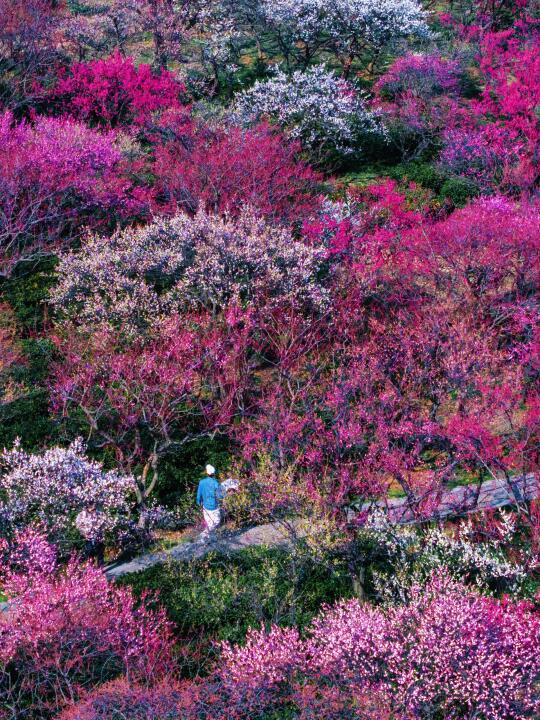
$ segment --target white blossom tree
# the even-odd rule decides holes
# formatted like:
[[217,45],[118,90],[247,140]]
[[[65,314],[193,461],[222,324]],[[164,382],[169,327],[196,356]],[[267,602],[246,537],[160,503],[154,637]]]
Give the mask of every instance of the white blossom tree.
[[46,530],[51,540],[58,542],[67,550],[77,539],[76,519],[79,512],[94,505],[100,509],[98,513],[87,515],[93,525],[85,528],[86,536],[106,536],[116,542],[132,525],[130,513],[135,494],[135,481],[132,476],[112,470],[106,471],[101,464],[88,458],[85,453],[86,448],[81,440],[76,440],[67,448],[53,447],[40,454],[34,454],[24,451],[18,442],[11,450],[5,450],[0,456],[0,517],[2,533],[8,533],[39,522]]
[[345,76],[349,74],[353,61],[366,56],[370,61],[383,50],[404,39],[428,37],[427,15],[418,0],[335,0],[331,2],[324,0],[260,0],[264,16],[270,30],[275,33],[279,45],[287,60],[295,57],[307,66],[321,49],[335,53],[343,67]]
[[163,317],[183,310],[201,307],[214,311],[233,300],[246,301],[264,297],[266,302],[309,303],[319,307],[326,302],[325,291],[317,280],[324,258],[323,250],[293,239],[288,229],[271,227],[247,209],[238,219],[223,218],[200,212],[193,218],[180,214],[169,220],[161,220],[138,230],[129,229],[118,232],[109,239],[90,235],[79,251],[63,254],[58,267],[59,282],[53,293],[53,301],[61,312],[90,324],[104,322],[117,326],[122,325],[125,330],[141,328]]
[[321,65],[309,68],[305,71],[295,71],[290,77],[280,70],[269,80],[256,82],[254,86],[238,96],[235,107],[238,117],[245,123],[256,122],[262,119],[267,119],[284,127],[293,139],[299,139],[315,161],[324,161],[360,153],[365,140],[382,133],[377,114],[368,109],[364,96],[345,80],[338,77],[331,71]]

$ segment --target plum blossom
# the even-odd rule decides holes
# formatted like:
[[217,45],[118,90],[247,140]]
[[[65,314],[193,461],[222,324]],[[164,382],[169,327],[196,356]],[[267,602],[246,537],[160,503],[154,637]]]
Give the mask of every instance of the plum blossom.
[[129,524],[130,502],[134,493],[134,477],[112,470],[106,472],[100,464],[86,457],[84,445],[80,439],[75,441],[67,448],[53,447],[40,454],[31,454],[23,450],[19,442],[10,450],[5,450],[0,457],[3,471],[0,475],[0,516],[7,531],[23,528],[35,522],[41,523],[50,537],[66,545],[76,531],[76,518],[79,512],[92,505],[98,505],[101,512],[87,515],[95,520],[84,527],[84,537],[89,538],[106,534],[115,537]]
[[292,238],[290,230],[272,227],[246,209],[238,220],[209,215],[201,211],[193,219],[181,213],[169,220],[160,220],[141,229],[120,231],[109,238],[88,236],[80,251],[61,255],[59,267],[59,285],[54,289],[52,298],[58,309],[90,322],[105,320],[114,325],[120,323],[127,327],[136,327],[187,308],[201,306],[213,310],[232,300],[251,301],[264,294],[266,301],[284,301],[306,303],[319,307],[325,306],[326,293],[316,279],[324,258],[321,250]]
[[236,111],[243,122],[252,123],[264,119],[270,119],[286,129],[290,137],[301,141],[303,145],[315,157],[351,155],[360,152],[364,141],[383,132],[376,113],[366,108],[366,98],[351,85],[320,64],[303,71],[297,71],[288,77],[281,69],[269,80],[256,82],[254,86],[238,96],[236,102]]
[[262,9],[269,25],[294,41],[300,41],[307,44],[318,44],[331,47],[337,54],[354,55],[359,51],[356,49],[366,44],[377,50],[410,36],[422,38],[428,37],[430,33],[427,23],[427,14],[416,0],[379,0],[376,4],[370,0],[339,0],[329,3],[324,0],[262,0]]

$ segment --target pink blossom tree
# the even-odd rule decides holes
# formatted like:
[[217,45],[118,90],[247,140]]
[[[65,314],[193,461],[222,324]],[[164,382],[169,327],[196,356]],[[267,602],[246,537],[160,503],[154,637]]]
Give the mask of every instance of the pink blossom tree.
[[450,717],[458,712],[467,717],[476,715],[492,720],[531,718],[538,712],[539,700],[536,685],[539,668],[537,655],[540,644],[540,625],[537,614],[526,604],[515,604],[480,597],[443,578],[435,579],[424,591],[418,591],[408,605],[385,612],[353,601],[345,601],[325,610],[313,623],[306,641],[289,638],[293,631],[273,629],[269,632],[252,634],[243,648],[224,647],[222,678],[232,697],[245,702],[246,697],[268,708],[290,696],[301,677],[354,694],[364,692],[382,693],[388,700],[392,711],[402,717]]
[[2,542],[2,586],[9,599],[9,608],[0,616],[0,636],[2,640],[0,654],[0,718],[15,717],[22,707],[41,718],[54,717],[63,707],[79,698],[84,691],[102,682],[124,674],[133,681],[151,684],[169,675],[172,671],[171,638],[169,626],[163,612],[149,609],[143,604],[137,605],[130,591],[110,584],[101,570],[89,564],[82,564],[74,557],[64,569],[57,566],[54,550],[38,532],[30,529],[17,535],[11,545]]
[[70,243],[79,236],[84,225],[95,226],[106,225],[115,214],[119,217],[137,215],[143,207],[137,199],[129,194],[130,184],[121,172],[121,155],[115,144],[115,137],[111,134],[100,134],[71,120],[38,117],[34,122],[16,122],[10,113],[4,113],[0,118],[0,270],[6,274],[17,260],[42,252],[49,252]]
[[109,128],[120,126],[138,125],[148,121],[152,113],[161,109],[171,110],[179,106],[179,97],[183,90],[183,85],[175,79],[172,73],[162,69],[159,73],[153,73],[151,67],[145,63],[135,66],[132,58],[124,58],[118,52],[108,58],[95,60],[85,63],[76,63],[70,66],[69,71],[63,74],[50,93],[50,99],[59,104],[61,109],[80,121]]
[[251,379],[250,360],[246,350],[249,346],[252,326],[248,312],[232,309],[216,322],[206,311],[182,316],[174,315],[159,322],[146,334],[127,340],[121,328],[89,326],[67,332],[58,342],[63,358],[53,370],[53,408],[67,416],[73,409],[84,415],[88,429],[88,439],[95,447],[108,448],[114,452],[118,462],[126,471],[133,472],[142,467],[141,473],[135,475],[138,505],[144,506],[157,481],[159,459],[197,438],[212,436],[228,427],[235,415],[242,407],[245,386]]

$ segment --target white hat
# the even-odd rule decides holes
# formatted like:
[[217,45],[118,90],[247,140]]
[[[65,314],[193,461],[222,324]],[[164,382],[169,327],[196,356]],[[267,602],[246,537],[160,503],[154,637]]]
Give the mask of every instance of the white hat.
[[206,466],[206,471],[207,475],[211,475],[215,474],[215,469],[212,465],[208,464]]

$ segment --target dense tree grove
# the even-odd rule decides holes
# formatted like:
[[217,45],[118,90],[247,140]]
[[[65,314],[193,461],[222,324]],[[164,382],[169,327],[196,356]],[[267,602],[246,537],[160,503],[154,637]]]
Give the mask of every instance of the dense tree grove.
[[[540,7],[537,0],[153,0],[0,0],[0,602],[0,720],[279,720],[527,720],[540,714],[540,465]],[[164,597],[109,581],[101,564],[190,539],[196,483],[207,461],[238,482],[222,503],[230,528],[269,521],[288,531],[288,569],[278,571],[274,555],[240,600],[228,603],[230,558],[202,559],[183,595],[164,582]],[[207,618],[188,626],[206,578],[213,578],[207,608],[233,631],[221,633]],[[479,512],[488,486],[510,509]],[[391,511],[401,502],[409,527],[399,527]],[[452,518],[475,510],[471,519],[445,521],[450,496]],[[235,615],[250,606],[249,622]]]

